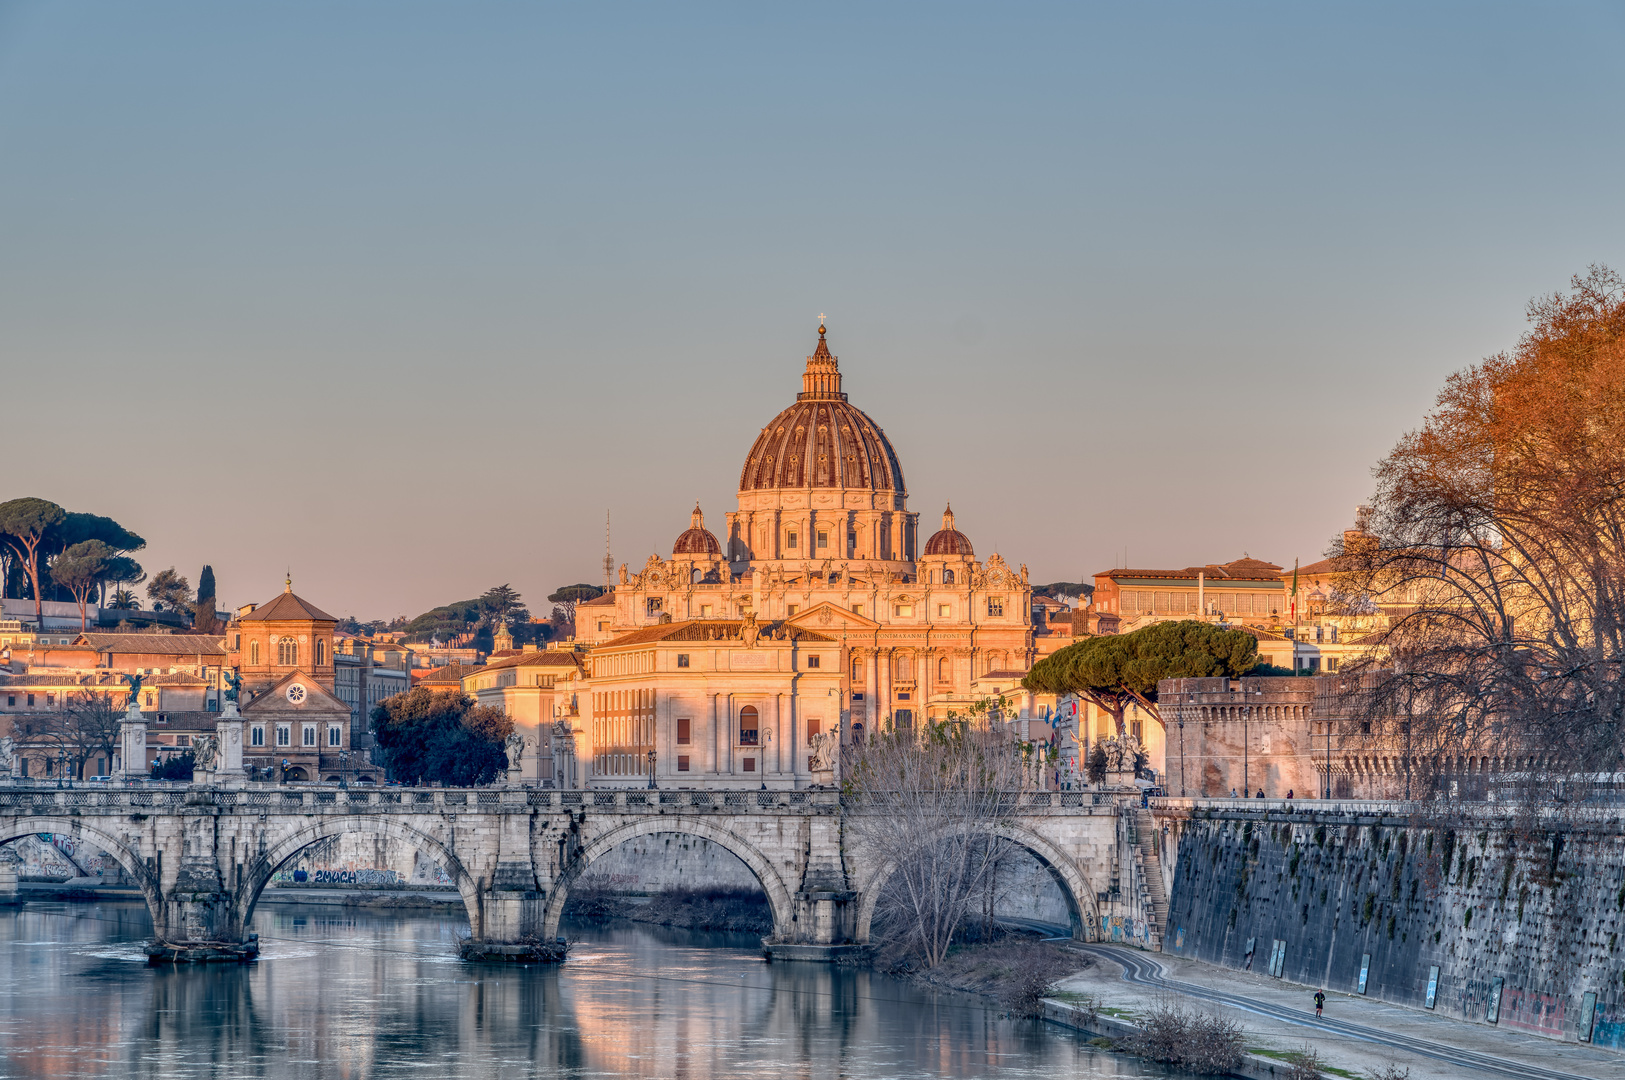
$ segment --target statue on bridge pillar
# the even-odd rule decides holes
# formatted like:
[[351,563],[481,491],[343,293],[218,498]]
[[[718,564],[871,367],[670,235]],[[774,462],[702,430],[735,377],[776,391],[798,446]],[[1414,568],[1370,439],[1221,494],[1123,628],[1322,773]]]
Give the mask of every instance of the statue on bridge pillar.
[[125,674],[124,680],[128,686],[128,693],[126,715],[119,723],[119,756],[114,775],[119,779],[146,777],[148,773],[146,735],[146,723],[141,710],[139,696],[143,680],[141,674]]
[[226,682],[225,699],[214,737],[216,748],[216,758],[211,782],[231,787],[239,787],[247,783],[248,775],[243,765],[244,729],[238,703],[243,681],[237,668],[233,668],[231,677]]

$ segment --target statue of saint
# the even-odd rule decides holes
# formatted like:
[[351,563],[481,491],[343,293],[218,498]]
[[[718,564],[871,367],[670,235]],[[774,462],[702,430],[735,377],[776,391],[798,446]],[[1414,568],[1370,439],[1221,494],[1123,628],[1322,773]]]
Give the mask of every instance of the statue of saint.
[[215,736],[211,734],[205,734],[193,738],[192,747],[194,769],[208,772],[214,769],[217,753],[217,741]]
[[227,689],[225,695],[227,701],[235,702],[239,701],[243,681],[238,668],[234,667],[230,678],[226,680]]
[[129,690],[129,699],[132,704],[135,704],[142,687],[143,677],[140,673],[128,673],[123,676],[123,681],[128,684]]
[[515,730],[508,735],[504,743],[506,750],[510,770],[519,770],[525,740],[519,731]]
[[833,770],[835,757],[839,749],[839,733],[833,730],[817,733],[812,740],[813,749],[811,767],[813,772],[829,771]]

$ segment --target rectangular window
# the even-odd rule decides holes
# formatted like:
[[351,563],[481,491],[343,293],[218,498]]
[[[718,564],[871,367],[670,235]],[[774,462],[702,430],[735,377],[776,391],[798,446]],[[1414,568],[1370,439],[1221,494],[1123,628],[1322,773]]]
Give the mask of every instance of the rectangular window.
[[1339,660],[1335,657],[1327,657],[1325,663],[1325,669],[1329,672],[1334,672],[1338,670]]
[[793,617],[799,612],[799,605],[793,604],[787,604],[787,617]]
[[912,604],[902,604],[898,605],[894,605],[894,615],[897,617],[912,617],[914,613],[914,609]]
[[49,708],[55,705],[55,693],[46,693],[46,704]]
[[713,606],[708,604],[704,604],[700,606],[700,617],[704,619],[709,619],[713,617]]
[[743,771],[748,773],[755,771],[756,759],[753,757],[747,757],[743,759]]
[[854,604],[851,608],[854,614],[862,616],[864,612],[862,604]]
[[815,655],[811,655],[806,658],[806,666],[808,670],[820,668],[821,657]]
[[789,549],[796,549],[798,546],[798,533],[794,530],[789,530],[786,535],[786,547]]
[[899,692],[896,696],[898,700],[903,701],[911,700],[911,692]]
[[21,768],[21,778],[29,778],[29,772],[30,760],[26,758],[21,758],[19,761]]
[[828,547],[828,533],[825,531],[818,531],[817,536],[817,548],[824,549]]
[[690,759],[688,755],[679,755],[677,759],[677,771],[682,772],[690,771]]
[[286,747],[291,745],[291,727],[284,725],[279,725],[277,729],[277,745],[281,747]]
[[251,729],[251,746],[260,747],[264,746],[264,727],[256,726]]
[[950,618],[952,609],[950,604],[939,604],[938,609],[938,616],[941,618]]
[[16,707],[16,695],[8,695],[7,702],[8,707]]
[[315,726],[309,725],[304,725],[302,732],[302,744],[305,746],[315,746],[317,742]]
[[[35,707],[35,695],[31,693],[27,695],[27,706],[31,707]],[[151,699],[149,694],[147,704],[151,705]]]
[[609,629],[609,622],[606,620],[599,620],[597,628],[599,632],[607,632]]
[[676,661],[677,668],[688,668],[690,665],[690,654],[677,654]]
[[1003,597],[989,597],[987,600],[987,613],[989,617],[1001,617],[1004,613],[1004,601]]
[[650,618],[657,618],[662,612],[662,598],[656,597],[650,597],[646,599],[646,615]]
[[691,738],[691,720],[688,718],[678,718],[676,722],[676,742],[680,745],[686,745],[690,744]]
[[810,746],[820,731],[821,720],[817,718],[809,718],[806,723],[807,725],[807,741]]
[[337,747],[341,746],[341,726],[334,725],[329,727],[328,732],[328,745],[331,747]]
[[187,735],[176,735],[176,745],[179,747],[190,747],[191,743],[191,736]]

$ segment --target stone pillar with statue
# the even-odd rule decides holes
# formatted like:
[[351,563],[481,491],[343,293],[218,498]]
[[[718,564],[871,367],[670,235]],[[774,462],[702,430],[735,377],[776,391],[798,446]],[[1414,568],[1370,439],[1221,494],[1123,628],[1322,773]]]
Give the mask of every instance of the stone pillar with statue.
[[233,668],[231,678],[227,680],[221,716],[216,725],[216,755],[214,765],[214,782],[229,787],[239,787],[247,783],[248,775],[243,766],[244,724],[239,709],[239,699],[243,681],[237,668]]
[[126,674],[123,678],[129,688],[126,713],[119,725],[119,754],[114,776],[120,780],[145,778],[149,771],[147,761],[146,723],[140,707],[139,696],[144,676],[137,674]]

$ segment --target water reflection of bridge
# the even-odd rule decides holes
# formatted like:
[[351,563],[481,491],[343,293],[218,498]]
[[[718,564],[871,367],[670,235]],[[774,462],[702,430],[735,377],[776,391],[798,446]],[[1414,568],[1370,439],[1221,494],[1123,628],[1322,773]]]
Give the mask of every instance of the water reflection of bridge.
[[[748,1079],[787,1076],[871,1078],[904,1074],[999,1076],[999,1061],[1015,1062],[1020,1076],[1059,1075],[1076,1060],[1074,1044],[970,1004],[935,1001],[905,985],[846,966],[762,964],[749,938],[629,928],[575,930],[585,963],[554,967],[468,969],[444,961],[461,921],[435,917],[278,906],[260,914],[266,961],[254,966],[208,965],[147,972],[138,961],[128,928],[32,907],[0,928],[0,973],[7,988],[7,1023],[0,1026],[0,1056],[17,1075],[240,1076],[266,1077],[434,1075],[553,1077],[595,1075]],[[123,911],[145,922],[135,905],[102,904],[98,916]]]
[[[834,791],[561,791],[520,789],[296,789],[256,785],[245,788],[191,786],[133,789],[0,789],[0,844],[31,834],[64,833],[115,858],[146,899],[158,941],[199,951],[243,946],[256,904],[274,873],[309,847],[341,836],[403,840],[442,865],[465,904],[474,943],[491,948],[554,940],[572,884],[597,859],[632,839],[666,832],[700,837],[728,851],[752,871],[767,896],[774,922],[769,951],[781,958],[826,959],[865,945],[878,887],[892,869],[868,855],[844,824],[853,812]],[[1093,939],[1103,916],[1130,914],[1137,894],[1115,886],[1138,875],[1140,849],[1121,840],[1135,819],[1108,796],[1042,792],[1022,796],[1018,814],[999,834],[1032,854],[1049,872],[1065,898],[1075,938]]]

